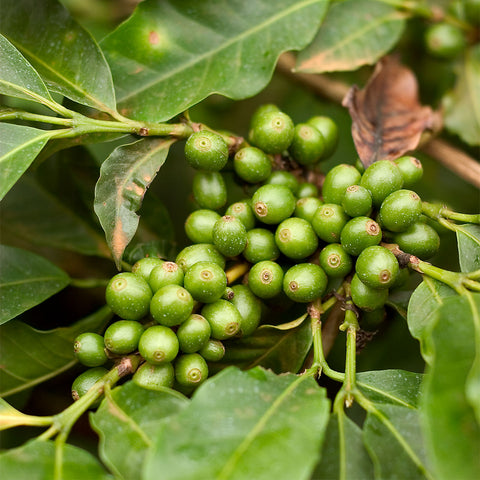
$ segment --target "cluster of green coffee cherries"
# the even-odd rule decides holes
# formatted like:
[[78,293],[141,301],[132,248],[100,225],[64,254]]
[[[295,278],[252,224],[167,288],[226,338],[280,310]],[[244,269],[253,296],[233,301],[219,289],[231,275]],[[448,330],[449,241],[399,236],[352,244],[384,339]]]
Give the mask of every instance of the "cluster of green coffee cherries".
[[[193,182],[193,195],[197,208],[185,220],[185,233],[192,243],[180,251],[173,262],[151,257],[139,260],[130,271],[114,275],[106,289],[106,302],[120,319],[109,326],[103,336],[86,332],[75,339],[76,358],[91,369],[80,376],[73,388],[74,396],[80,396],[89,384],[81,388],[87,377],[91,384],[107,371],[101,366],[110,359],[138,352],[144,361],[133,376],[133,381],[146,388],[172,387],[184,392],[190,392],[208,377],[208,363],[221,360],[225,352],[224,341],[252,335],[260,323],[265,304],[300,303],[306,304],[320,299],[331,290],[331,280],[349,279],[352,301],[363,314],[382,318],[390,288],[398,284],[403,276],[395,255],[379,243],[385,240],[398,244],[402,250],[423,259],[433,256],[439,247],[439,234],[424,220],[421,198],[408,187],[420,179],[423,172],[421,163],[411,156],[379,161],[366,168],[341,163],[326,173],[320,194],[315,184],[300,180],[284,166],[294,165],[305,174],[334,151],[337,143],[337,127],[329,117],[316,117],[295,126],[290,117],[273,105],[263,105],[252,117],[249,139],[231,153],[223,135],[205,129],[192,133],[185,145],[185,159],[196,170]],[[235,176],[253,191],[247,198],[228,205],[224,172],[230,159]],[[232,271],[232,266],[247,266],[238,278],[234,276],[230,286],[226,271]]]

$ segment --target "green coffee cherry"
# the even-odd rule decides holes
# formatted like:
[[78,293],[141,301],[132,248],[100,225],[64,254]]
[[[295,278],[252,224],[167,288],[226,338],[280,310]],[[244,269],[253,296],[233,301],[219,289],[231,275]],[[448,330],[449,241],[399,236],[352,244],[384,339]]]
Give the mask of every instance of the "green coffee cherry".
[[268,178],[272,171],[272,161],[263,151],[255,147],[245,147],[237,151],[234,158],[234,169],[236,174],[243,180],[251,184],[262,182]]
[[194,198],[198,205],[203,209],[207,209],[216,210],[221,208],[226,204],[227,198],[227,188],[222,174],[218,172],[197,171],[194,176],[193,180],[192,189]]
[[318,246],[318,239],[312,226],[309,222],[301,218],[291,217],[281,222],[277,228],[275,235],[275,241],[280,251],[286,256],[292,259],[297,260],[305,258],[314,253]]
[[294,214],[297,217],[302,218],[307,221],[312,222],[314,216],[317,210],[323,203],[319,198],[315,197],[304,197],[297,200],[295,209]]
[[228,158],[228,145],[222,137],[216,133],[206,130],[202,130],[192,134],[188,139],[185,145],[185,156],[188,163],[194,168],[198,170],[213,171],[219,171],[226,165]]
[[185,354],[178,357],[175,363],[175,378],[178,383],[184,387],[197,386],[206,380],[208,376],[208,367],[204,358],[200,355],[196,353]]
[[108,358],[104,350],[104,339],[101,335],[91,332],[86,332],[77,336],[74,342],[74,354],[77,360],[84,365],[90,367],[97,367],[102,365],[106,362]]
[[221,268],[225,269],[226,262],[224,257],[213,244],[202,244],[204,243],[187,246],[177,255],[175,262],[181,267],[184,272],[194,264],[200,261],[207,261],[217,263]]
[[281,110],[274,104],[268,103],[270,104],[264,104],[259,106],[255,111],[251,117],[251,125],[252,125],[259,121],[259,120],[265,113],[278,112]]
[[427,28],[425,35],[425,42],[427,50],[433,56],[444,59],[452,59],[461,53],[464,49],[466,45],[466,40],[462,30],[454,25],[445,22],[441,22]]
[[401,188],[403,184],[403,176],[397,164],[388,160],[380,160],[370,165],[363,174],[359,184],[369,190],[372,196],[373,205],[379,207],[383,201],[388,195]]
[[168,327],[178,325],[185,321],[191,315],[194,305],[194,301],[189,291],[182,287],[177,285],[166,285],[158,290],[154,295],[151,301],[150,308],[150,312],[154,319],[160,324]]
[[327,158],[331,156],[334,152],[336,148],[338,141],[338,128],[335,122],[331,118],[324,116],[314,116],[307,121],[307,124],[309,124],[316,128],[322,135],[324,139],[325,148],[324,149],[323,158]]
[[73,400],[76,401],[87,393],[93,386],[99,380],[108,373],[108,370],[102,367],[95,367],[87,370],[78,376],[74,381],[72,385],[71,391]]
[[159,267],[155,267],[150,274],[149,283],[151,288],[154,293],[164,286],[173,284],[182,286],[184,278],[184,273],[177,263],[173,262],[165,262]]
[[255,296],[248,286],[239,284],[232,287],[234,294],[231,302],[238,310],[242,318],[240,330],[241,335],[246,336],[250,335],[255,331],[259,324],[261,319],[262,309],[260,300]]
[[437,232],[430,226],[427,224],[418,222],[411,225],[405,232],[396,233],[393,237],[394,243],[398,244],[401,250],[417,257],[423,260],[431,259],[438,251],[440,246],[440,239]]
[[342,230],[348,221],[349,219],[341,206],[337,204],[324,204],[318,208],[311,222],[314,230],[318,237],[328,243],[338,243],[340,239],[340,235]]
[[124,272],[114,276],[109,282],[106,288],[105,296],[107,304],[115,314],[124,319],[131,320],[139,320],[145,316],[148,312],[152,293],[150,286],[144,278],[133,273],[128,272]]
[[358,256],[365,248],[379,244],[382,239],[382,232],[380,226],[372,218],[361,216],[360,217],[356,217],[348,221],[342,230],[340,237],[340,241],[345,251],[351,255]]
[[289,151],[292,156],[299,164],[309,166],[318,163],[324,154],[325,150],[325,140],[322,134],[314,127],[306,123],[300,123],[295,126],[292,142],[289,148]]
[[296,197],[299,199],[307,197],[318,197],[319,193],[317,186],[310,182],[301,182],[303,183],[299,183],[298,187],[295,193],[296,193]]
[[372,288],[364,284],[359,278],[357,274],[355,274],[352,279],[350,286],[352,300],[355,305],[365,311],[372,311],[382,307],[388,299],[388,289],[378,289]]
[[192,296],[196,300],[202,303],[211,303],[216,301],[221,298],[224,293],[227,286],[227,278],[224,270],[218,264],[211,262],[198,262],[189,268],[185,274],[184,282],[184,286]]
[[137,350],[140,338],[144,331],[143,326],[137,321],[119,320],[110,325],[105,332],[104,337],[104,343],[106,348],[112,353],[122,355],[130,353]]
[[211,332],[211,327],[207,320],[201,315],[197,314],[193,314],[184,322],[180,325],[177,331],[177,336],[181,351],[185,353],[193,353],[199,351],[207,343],[210,338]]
[[354,217],[368,215],[372,208],[372,198],[370,192],[365,188],[359,185],[351,185],[346,189],[342,204],[345,211],[349,216]]
[[164,262],[162,259],[153,257],[148,257],[138,260],[132,267],[132,273],[133,273],[142,277],[148,282],[151,271],[157,266],[161,266]]
[[322,190],[323,202],[341,205],[347,188],[352,185],[358,184],[362,176],[354,166],[346,164],[341,164],[334,167],[326,174]]
[[417,158],[410,156],[403,156],[395,160],[395,162],[399,168],[401,172],[404,182],[404,187],[409,187],[418,182],[422,178],[423,174],[423,167],[421,163]]
[[190,241],[194,243],[213,243],[213,237],[212,235],[214,223],[221,217],[218,213],[212,210],[205,209],[201,209],[193,212],[188,216],[185,222],[185,232]]
[[288,187],[292,192],[295,196],[299,186],[299,183],[297,179],[294,174],[289,171],[283,170],[277,170],[272,172],[270,176],[266,179],[265,184],[272,185],[282,185]]
[[382,289],[386,289],[390,287],[394,284],[399,273],[399,264],[394,254],[389,250],[381,246],[371,246],[363,250],[358,257],[355,268],[356,272],[361,282],[372,288]]
[[247,232],[244,225],[240,220],[233,216],[226,215],[222,217],[215,223],[213,231],[213,240],[214,244],[221,253],[227,257],[234,257],[242,253],[245,247],[247,239]]
[[398,232],[405,231],[409,226],[418,221],[422,212],[422,203],[420,198],[414,191],[401,189],[392,193],[382,202],[380,210],[380,219],[382,226],[393,232]]
[[357,170],[362,174],[364,173],[365,169],[365,167],[360,158],[357,158],[357,159],[354,165]]
[[359,324],[362,329],[368,331],[373,331],[377,330],[380,325],[382,324],[386,317],[386,313],[385,308],[382,307],[371,311],[363,311],[360,318]]
[[229,206],[226,211],[225,215],[234,217],[241,221],[245,227],[247,231],[255,227],[256,218],[250,205],[247,201],[239,201]]
[[146,362],[140,366],[132,377],[133,382],[139,386],[146,389],[156,391],[161,391],[165,388],[172,388],[174,383],[175,378],[173,365],[170,363],[166,363],[159,365],[154,365]]
[[270,231],[263,228],[256,228],[247,232],[247,240],[245,248],[242,254],[247,261],[251,263],[257,263],[266,260],[275,260],[281,254],[276,244],[274,234]]
[[262,261],[257,263],[251,267],[248,277],[248,284],[253,293],[258,297],[264,299],[271,298],[277,295],[282,291],[283,279],[284,274],[280,265],[272,261]]
[[287,187],[283,185],[272,185],[268,184],[261,187],[252,195],[252,203],[255,216],[262,222],[268,224],[277,224],[291,216],[295,208],[295,198],[291,190]]
[[332,243],[323,248],[319,256],[319,264],[328,276],[332,278],[343,278],[352,270],[353,264],[351,257],[345,250],[342,245],[336,243]]
[[290,299],[296,302],[307,303],[321,297],[325,292],[327,286],[328,280],[327,276],[320,266],[312,263],[302,263],[294,266],[286,271],[283,281],[283,290]]
[[218,340],[224,340],[233,337],[240,331],[242,320],[242,318],[237,308],[227,300],[221,299],[215,302],[207,304],[202,308],[201,313],[207,320],[211,328],[211,337]]
[[173,361],[179,352],[179,342],[175,333],[168,327],[161,325],[158,325],[147,328],[140,338],[138,350],[141,356],[148,362],[155,365],[165,364]]
[[210,339],[200,350],[198,353],[206,360],[211,362],[215,362],[220,361],[224,357],[225,353],[225,348],[222,342],[218,340]]
[[265,152],[271,154],[280,153],[289,148],[292,141],[294,132],[294,125],[290,117],[284,113],[279,111],[270,111],[258,116],[251,125],[251,142]]

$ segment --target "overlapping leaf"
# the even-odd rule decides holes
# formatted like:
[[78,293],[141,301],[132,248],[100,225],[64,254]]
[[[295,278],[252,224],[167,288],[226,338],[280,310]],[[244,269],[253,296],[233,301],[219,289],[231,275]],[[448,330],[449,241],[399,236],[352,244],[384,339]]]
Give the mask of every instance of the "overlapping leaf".
[[209,2],[164,0],[149,0],[141,3],[130,18],[101,43],[112,70],[120,112],[126,116],[145,121],[164,121],[184,111],[212,93],[218,93],[237,99],[248,97],[260,91],[270,80],[277,58],[284,51],[304,48],[313,37],[327,9],[328,0],[259,0],[251,3],[240,0],[214,0]]
[[480,269],[480,225],[467,224],[456,227],[456,232],[458,247],[460,268],[462,272],[471,272]]

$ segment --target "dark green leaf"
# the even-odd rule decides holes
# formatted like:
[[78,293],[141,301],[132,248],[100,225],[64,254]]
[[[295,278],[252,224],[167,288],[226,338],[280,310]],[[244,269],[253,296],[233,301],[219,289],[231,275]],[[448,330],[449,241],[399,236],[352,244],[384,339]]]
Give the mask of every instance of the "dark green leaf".
[[362,430],[342,412],[341,414],[332,414],[328,426],[324,444],[322,450],[322,458],[313,475],[311,480],[335,480],[339,479],[364,480],[371,480],[373,477],[373,465],[363,443]]
[[258,0],[254,2],[246,2],[242,0],[216,0],[205,2],[190,0],[179,2],[174,0],[156,1],[143,1],[130,18],[101,43],[112,70],[120,113],[139,120],[154,121],[167,120],[187,109],[212,93],[218,93],[236,99],[248,97],[260,91],[270,80],[278,56],[285,51],[303,48],[312,39],[327,9],[328,0]]
[[432,279],[424,275],[424,280],[416,289],[413,293],[409,302],[407,318],[409,329],[413,337],[420,341],[421,347],[422,355],[427,362],[430,362],[432,354],[429,342],[430,336],[429,334],[431,325],[435,322],[438,309],[443,303],[446,298],[457,295],[454,290],[442,283]]
[[464,57],[458,72],[458,79],[454,90],[448,94],[444,100],[445,125],[449,130],[458,135],[466,142],[471,145],[480,145],[480,45],[477,44],[469,49]]
[[2,202],[2,231],[8,231],[11,235],[25,239],[35,244],[41,244],[74,251],[87,255],[95,255],[110,258],[110,253],[103,237],[58,198],[52,195],[41,186],[32,177],[24,176],[9,193]]
[[300,480],[310,478],[328,421],[329,405],[324,389],[320,389],[312,377],[289,375],[277,376],[270,371],[258,368],[245,372],[231,367],[209,380],[198,389],[189,405],[177,415],[170,417],[162,424],[154,449],[145,466],[145,480],[157,479],[160,471],[163,480],[178,479],[211,479]]
[[67,286],[70,280],[66,273],[45,259],[31,252],[13,247],[0,245],[0,263],[2,267],[0,271],[0,303],[2,307],[0,314],[0,325],[8,321],[45,300]]
[[91,315],[79,321],[70,327],[63,327],[48,331],[39,331],[19,321],[14,320],[0,327],[0,396],[6,396],[24,390],[55,376],[73,366],[76,362],[73,352],[73,342],[76,336],[83,332],[100,330],[113,315],[108,307],[104,307]]
[[393,47],[401,37],[405,24],[406,15],[388,4],[370,0],[347,0],[332,5],[317,35],[312,43],[298,55],[297,71],[316,73],[331,71],[354,70],[363,65],[373,64]]
[[91,454],[80,448],[69,445],[63,446],[63,461],[61,465],[61,476],[54,475],[55,467],[55,455],[56,447],[53,441],[34,440],[20,447],[3,452],[0,456],[0,471],[4,479],[29,480],[51,480],[58,477],[64,480],[78,480],[82,479],[97,480],[113,479]]
[[137,229],[140,217],[135,213],[141,206],[146,190],[165,161],[170,147],[175,139],[143,139],[134,143],[118,147],[113,152],[102,165],[99,179],[96,186],[94,209],[106,234],[106,238],[118,268],[120,268],[121,260],[126,247],[133,237]]
[[[439,310],[438,319],[432,331],[432,360],[425,377],[421,409],[427,447],[433,469],[438,479],[474,479],[480,477],[480,425],[478,389],[476,401],[477,418],[465,390],[465,385],[471,375],[474,362],[478,359],[480,344],[478,326],[480,303],[480,294],[474,294],[470,299],[463,297],[447,298]],[[474,303],[476,310],[476,320],[471,312]],[[480,375],[477,368],[476,375],[477,387]]]
[[0,166],[2,170],[2,174],[0,178],[0,201],[27,169],[39,153],[50,138],[56,134],[54,130],[47,131],[29,127],[5,123],[0,123]]
[[147,454],[152,447],[163,419],[178,412],[189,403],[187,399],[173,390],[168,390],[160,392],[143,389],[131,381],[113,390],[110,396],[106,397],[97,411],[90,418],[93,427],[100,437],[100,445],[99,450],[102,460],[118,478],[136,480],[140,477],[140,473]]
[[110,113],[115,110],[115,99],[111,73],[102,53],[92,37],[70,17],[69,13],[59,2],[52,0],[2,0],[2,20],[0,26],[0,31],[34,66],[51,89],[75,101]]
[[480,269],[480,225],[467,224],[456,227],[456,231],[458,247],[460,268],[462,272],[471,272]]

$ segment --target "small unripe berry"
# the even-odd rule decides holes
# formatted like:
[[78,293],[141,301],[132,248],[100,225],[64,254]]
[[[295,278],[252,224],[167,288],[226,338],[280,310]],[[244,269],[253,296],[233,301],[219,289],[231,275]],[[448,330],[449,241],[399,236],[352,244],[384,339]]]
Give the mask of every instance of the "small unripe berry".
[[202,130],[192,134],[188,139],[185,145],[185,156],[189,164],[194,168],[198,170],[213,171],[219,171],[224,167],[228,159],[228,145],[222,137],[216,133],[206,130]]
[[71,391],[73,400],[76,401],[87,393],[93,386],[93,385],[109,372],[107,369],[102,367],[97,367],[95,368],[91,368],[87,370],[78,376],[74,381],[72,385]]
[[399,273],[399,264],[394,254],[389,250],[381,246],[371,246],[363,250],[358,257],[355,268],[357,275],[362,282],[372,288],[382,289],[386,289],[390,287],[394,284]]
[[267,185],[282,185],[288,187],[292,192],[295,196],[299,186],[298,180],[292,172],[284,170],[276,170],[268,177],[264,183]]
[[445,22],[441,22],[427,28],[425,35],[425,42],[427,50],[433,56],[444,59],[452,59],[461,53],[464,49],[466,45],[466,40],[462,30],[454,25]]
[[336,148],[338,141],[338,128],[335,122],[331,118],[324,116],[314,116],[307,121],[307,124],[309,124],[316,128],[322,135],[324,140],[324,149],[323,158],[327,158],[331,156],[334,152]]
[[199,354],[206,360],[212,362],[216,362],[221,360],[225,354],[225,348],[222,342],[214,339],[211,339],[200,349]]
[[294,215],[297,217],[302,218],[307,221],[312,222],[314,216],[317,210],[323,203],[319,198],[315,197],[304,197],[297,200]]
[[364,284],[359,278],[357,274],[355,274],[352,279],[350,286],[352,300],[355,305],[365,311],[372,311],[382,307],[388,299],[388,289],[375,289]]
[[97,367],[103,365],[108,359],[104,349],[104,339],[101,335],[91,332],[86,332],[77,336],[74,342],[74,354],[77,360],[84,365],[90,367]]
[[314,230],[318,237],[328,243],[338,243],[340,239],[340,235],[343,228],[349,219],[341,206],[337,204],[324,204],[318,208],[311,222]]
[[232,287],[235,296],[232,298],[231,302],[238,310],[242,318],[240,331],[241,335],[246,336],[251,335],[259,325],[261,317],[262,309],[260,300],[254,295],[248,286],[239,284]]
[[213,227],[215,223],[220,217],[218,213],[212,210],[205,209],[201,209],[193,212],[188,216],[185,222],[185,232],[190,241],[194,243],[213,243]]
[[270,231],[263,228],[256,228],[247,232],[247,240],[245,248],[242,254],[247,261],[251,263],[257,263],[266,260],[275,260],[281,254],[276,244],[274,234]]
[[368,215],[371,210],[372,206],[372,198],[370,192],[365,188],[359,185],[351,185],[346,189],[342,204],[345,211],[349,216],[354,217]]
[[184,272],[194,264],[200,261],[208,261],[216,263],[224,270],[226,262],[224,257],[213,244],[202,244],[204,243],[187,246],[177,255],[175,262],[181,267]]
[[422,203],[420,198],[414,191],[401,189],[392,193],[382,202],[380,210],[380,220],[383,227],[393,232],[398,232],[405,231],[409,226],[418,221],[422,212]]
[[251,126],[251,140],[254,144],[265,152],[273,154],[282,152],[289,147],[293,138],[294,130],[294,125],[290,117],[284,113],[279,111],[270,111],[258,116]]
[[437,232],[430,226],[423,223],[418,222],[411,225],[406,231],[394,234],[393,237],[393,241],[399,245],[400,249],[423,260],[431,259],[438,251],[440,246],[440,239]]
[[260,298],[271,298],[279,294],[282,290],[282,285],[284,273],[280,265],[277,263],[270,261],[263,261],[258,263],[257,263],[251,267],[248,277],[248,284],[253,293]]
[[258,183],[267,179],[271,173],[272,169],[272,161],[263,151],[255,147],[245,147],[237,151],[234,158],[234,169],[236,174],[243,180],[249,183]]
[[164,286],[173,284],[182,286],[184,278],[184,273],[177,263],[173,262],[165,262],[159,267],[155,267],[150,274],[149,283],[151,288],[154,293]]
[[423,175],[423,167],[421,163],[417,158],[410,156],[403,156],[395,160],[395,162],[399,168],[402,174],[404,182],[404,187],[410,187],[421,179]]
[[206,304],[202,309],[201,313],[207,320],[211,328],[211,337],[218,340],[224,340],[233,337],[240,331],[242,320],[242,318],[237,308],[227,300],[221,299],[213,303]]
[[229,206],[225,212],[225,215],[234,217],[241,221],[245,227],[247,231],[255,227],[256,218],[253,212],[252,208],[247,201],[239,201]]
[[327,286],[328,280],[327,276],[320,266],[312,263],[302,263],[294,266],[286,271],[283,281],[283,289],[286,295],[292,300],[296,302],[305,303],[310,302],[322,296],[325,292]]
[[168,327],[160,325],[156,325],[146,329],[142,335],[139,342],[139,353],[149,363],[158,365],[168,363],[173,361],[177,355],[179,350],[179,343],[176,334]]
[[289,151],[292,156],[299,164],[309,166],[318,163],[324,154],[325,150],[325,140],[322,134],[314,127],[306,123],[300,123],[295,126],[292,142],[289,148]]
[[208,367],[204,358],[200,355],[196,353],[180,355],[177,359],[174,366],[175,368],[175,380],[181,385],[185,387],[193,386],[196,387],[206,380],[208,376]]
[[165,388],[172,388],[174,383],[175,378],[173,365],[170,363],[165,363],[160,365],[156,365],[146,362],[138,368],[132,378],[133,382],[139,386],[148,390],[161,391]]
[[110,325],[105,332],[104,337],[104,343],[106,348],[112,353],[121,355],[130,353],[136,351],[138,347],[139,340],[144,331],[143,325],[135,321],[119,320]]
[[206,209],[216,210],[224,206],[227,200],[227,188],[222,174],[218,172],[197,171],[193,179],[192,189],[194,198],[195,200],[201,208]]
[[346,252],[352,255],[358,256],[365,248],[380,244],[382,237],[382,232],[379,224],[369,217],[360,216],[349,220],[341,231],[340,240],[341,243]]
[[214,244],[221,253],[227,257],[233,257],[242,253],[245,247],[247,239],[247,232],[245,227],[241,221],[235,217],[229,215],[225,215],[218,220],[214,226],[213,233],[213,240]]
[[403,184],[403,176],[397,164],[392,161],[386,160],[380,160],[370,165],[363,174],[359,184],[369,190],[372,196],[373,205],[378,207],[388,195],[401,188]]
[[185,353],[193,353],[199,351],[209,340],[211,333],[211,327],[207,320],[201,315],[197,314],[193,314],[184,322],[180,325],[177,331],[177,336],[181,351]]
[[189,317],[192,312],[194,304],[194,300],[188,290],[180,286],[171,284],[173,285],[167,285],[159,289],[154,295],[151,302],[150,309],[151,314],[158,323],[169,327],[181,324]]
[[153,257],[148,257],[138,260],[132,267],[132,273],[133,273],[142,277],[148,282],[151,271],[157,266],[161,266],[164,262],[162,259]]
[[309,222],[301,218],[291,217],[281,222],[277,228],[275,235],[275,240],[278,247],[281,252],[288,257],[295,260],[303,259],[314,253],[318,245],[318,239],[312,226]]
[[352,185],[358,184],[362,176],[354,166],[347,164],[341,164],[334,167],[326,174],[322,190],[323,202],[328,203],[341,205],[347,188]]
[[334,278],[341,278],[346,276],[352,270],[353,264],[351,257],[340,244],[332,243],[323,248],[319,256],[319,264],[328,276]]
[[227,285],[227,278],[224,270],[218,264],[211,262],[198,262],[189,268],[185,274],[184,282],[184,286],[192,296],[196,300],[202,303],[210,303],[216,301],[221,298]]
[[291,216],[295,208],[295,197],[289,188],[282,185],[264,185],[257,190],[253,195],[252,202],[254,213],[258,220],[267,224],[278,224],[283,220]]
[[300,199],[302,198],[309,197],[318,197],[319,193],[317,186],[315,184],[308,182],[303,182],[299,184],[297,189],[295,193],[296,193],[296,197]]

